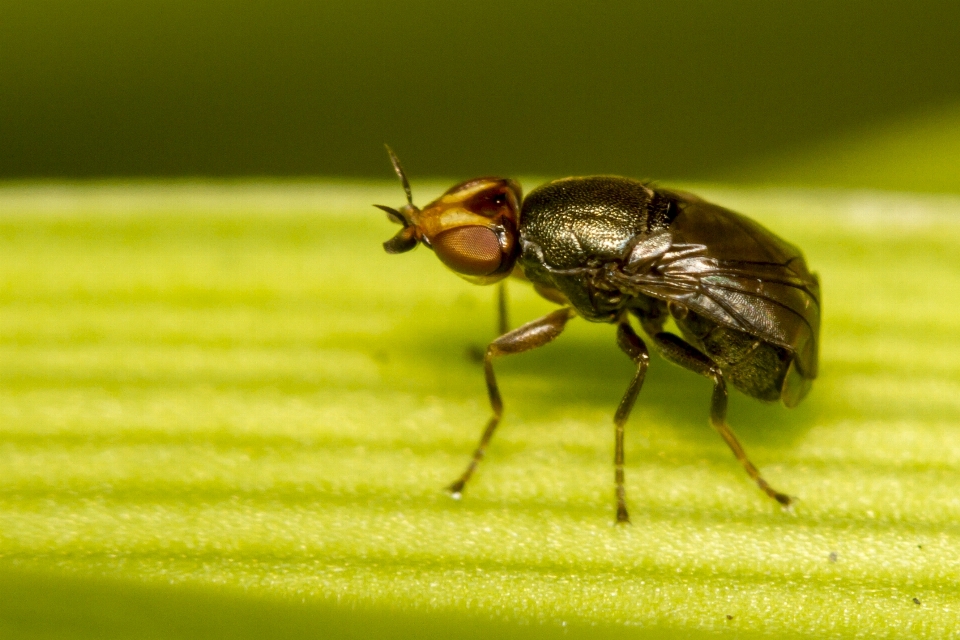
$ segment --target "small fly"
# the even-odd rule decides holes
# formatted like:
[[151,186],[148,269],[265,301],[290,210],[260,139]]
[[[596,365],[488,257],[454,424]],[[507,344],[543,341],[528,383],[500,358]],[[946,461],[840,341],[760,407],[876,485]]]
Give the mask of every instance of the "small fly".
[[[541,296],[561,306],[558,310],[507,332],[502,292],[500,308],[502,334],[487,347],[483,361],[492,414],[466,470],[447,489],[458,498],[480,462],[502,416],[503,405],[492,366],[495,358],[531,350],[554,341],[573,317],[616,325],[618,345],[637,367],[614,415],[616,522],[629,522],[624,485],[624,427],[642,386],[649,361],[648,346],[631,325],[632,317],[661,357],[713,381],[710,422],[760,489],[783,506],[791,505],[791,497],[773,488],[753,465],[727,423],[728,383],[753,398],[794,407],[806,396],[817,374],[821,295],[818,277],[808,269],[801,251],[752,220],[690,194],[658,188],[637,180],[610,176],[570,177],[540,185],[524,198],[519,183],[504,177],[481,177],[457,184],[422,209],[414,206],[409,182],[395,154],[388,148],[389,157],[405,191],[407,204],[398,209],[375,204],[403,228],[383,245],[387,253],[403,253],[423,243],[452,271],[474,284],[488,285],[512,276],[528,281]],[[679,330],[679,335],[666,329],[670,318]]]

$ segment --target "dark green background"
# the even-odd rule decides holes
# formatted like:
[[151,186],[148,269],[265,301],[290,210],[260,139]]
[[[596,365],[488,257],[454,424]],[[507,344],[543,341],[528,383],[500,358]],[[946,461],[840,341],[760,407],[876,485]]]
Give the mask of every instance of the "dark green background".
[[951,0],[901,2],[820,0],[816,1],[544,2],[487,0],[463,2],[429,0],[332,2],[221,0],[4,0],[0,7],[0,177],[82,176],[277,175],[390,176],[381,144],[390,141],[415,175],[620,173],[665,178],[705,178],[736,175],[736,167],[767,156],[960,99],[960,4]]

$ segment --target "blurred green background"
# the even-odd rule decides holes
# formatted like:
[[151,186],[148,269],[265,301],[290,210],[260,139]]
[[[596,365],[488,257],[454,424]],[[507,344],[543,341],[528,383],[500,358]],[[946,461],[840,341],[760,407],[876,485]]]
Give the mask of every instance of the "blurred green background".
[[[0,638],[432,637],[581,638],[944,638],[960,620],[960,317],[960,180],[960,2],[887,2],[405,2],[0,0]],[[802,248],[824,282],[823,371],[810,398],[794,412],[732,396],[731,420],[754,460],[775,484],[801,498],[793,512],[782,512],[757,492],[706,424],[709,384],[654,357],[647,383],[627,431],[627,481],[634,526],[612,527],[611,414],[632,371],[606,326],[577,322],[552,347],[497,364],[508,414],[468,495],[455,504],[440,489],[460,471],[488,414],[481,369],[468,355],[494,335],[493,291],[455,279],[428,251],[388,257],[379,244],[396,230],[369,203],[399,204],[402,195],[381,148],[386,141],[400,151],[421,204],[458,178],[495,172],[525,178],[609,172],[680,183],[756,219]],[[551,307],[525,286],[510,287],[514,323],[537,317]]]
[[[775,3],[763,0],[654,2],[544,2],[489,0],[461,3],[432,0],[335,2],[222,0],[5,0],[0,9],[0,177],[169,176],[333,176],[382,177],[388,174],[381,143],[394,144],[414,175],[460,177],[485,173],[559,175],[605,172],[658,178],[944,190],[956,185],[960,134],[960,3],[944,0],[906,2],[833,0]],[[931,118],[940,122],[935,135],[925,135]]]

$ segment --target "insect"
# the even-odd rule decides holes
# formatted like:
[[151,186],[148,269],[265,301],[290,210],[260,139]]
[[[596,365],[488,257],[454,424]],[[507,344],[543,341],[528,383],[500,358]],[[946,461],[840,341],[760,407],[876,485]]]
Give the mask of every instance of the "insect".
[[[398,209],[375,204],[403,228],[383,245],[387,253],[403,253],[423,243],[449,268],[468,281],[485,286],[513,276],[529,281],[538,293],[562,308],[501,335],[486,348],[483,363],[492,414],[465,472],[447,488],[458,499],[484,454],[502,415],[503,405],[494,373],[493,360],[544,346],[558,337],[573,317],[616,325],[617,344],[637,366],[614,416],[616,521],[629,523],[624,484],[624,428],[643,383],[649,360],[647,344],[631,326],[632,317],[664,359],[713,380],[710,422],[760,489],[783,506],[791,504],[791,496],[776,490],[758,473],[727,423],[728,383],[752,398],[793,407],[805,397],[817,375],[821,296],[818,277],[808,269],[800,250],[750,219],[686,193],[657,188],[638,180],[609,176],[563,178],[540,186],[523,198],[520,184],[508,178],[484,177],[458,183],[422,209],[414,206],[409,183],[396,155],[386,147],[405,192],[407,204]],[[679,330],[679,335],[667,329],[669,318]]]

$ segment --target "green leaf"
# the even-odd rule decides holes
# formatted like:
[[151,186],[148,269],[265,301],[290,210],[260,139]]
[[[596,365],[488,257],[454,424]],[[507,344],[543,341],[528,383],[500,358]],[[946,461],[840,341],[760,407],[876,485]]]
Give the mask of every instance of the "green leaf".
[[[15,637],[585,637],[944,637],[955,631],[960,609],[960,315],[960,200],[950,197],[705,189],[703,195],[750,215],[802,248],[823,282],[822,373],[808,399],[793,411],[734,395],[728,418],[770,483],[800,500],[786,513],[754,487],[707,422],[709,383],[654,357],[627,434],[627,489],[633,525],[614,526],[612,414],[631,374],[631,363],[616,349],[612,327],[577,321],[550,347],[497,362],[507,415],[464,499],[453,501],[442,490],[464,467],[489,413],[481,369],[470,354],[494,337],[494,291],[459,281],[426,250],[390,257],[380,247],[397,229],[369,204],[403,201],[395,184],[153,184],[8,186],[0,191],[0,588],[0,633]],[[518,281],[509,288],[514,325],[553,308]],[[414,184],[418,203],[440,189]]]

